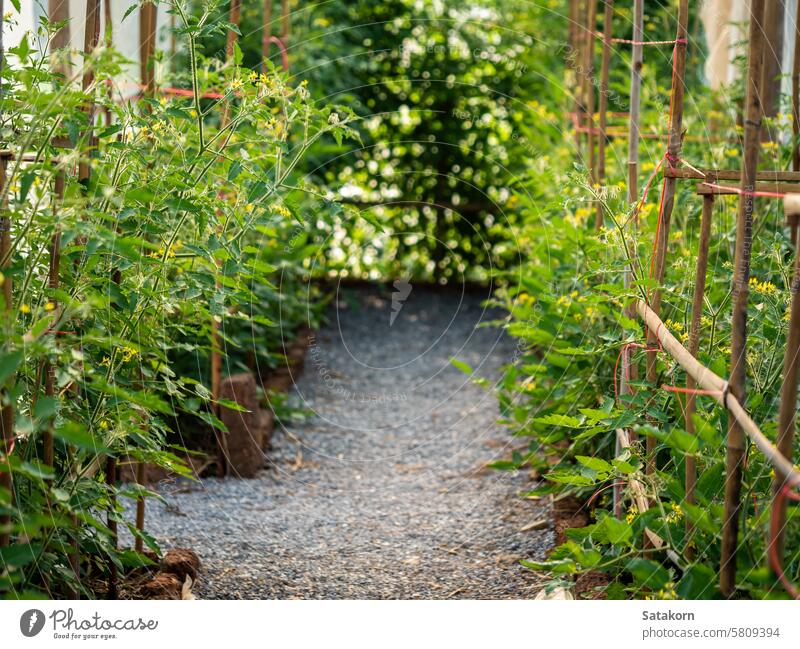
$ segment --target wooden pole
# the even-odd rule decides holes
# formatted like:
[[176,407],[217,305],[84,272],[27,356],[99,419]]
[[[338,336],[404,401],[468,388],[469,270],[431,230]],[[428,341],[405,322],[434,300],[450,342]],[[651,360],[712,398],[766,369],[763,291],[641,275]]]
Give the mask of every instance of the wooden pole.
[[742,406],[740,401],[728,389],[729,383],[702,364],[677,340],[651,308],[643,300],[638,300],[636,304],[637,312],[647,327],[657,332],[657,339],[667,353],[690,375],[694,378],[698,386],[708,392],[708,397],[712,398],[720,405],[727,408],[732,418],[737,420],[745,433],[773,467],[777,473],[785,477],[788,485],[795,489],[800,488],[800,472],[786,459],[752,419]]
[[[144,96],[151,99],[155,92],[155,78],[152,58],[155,50],[157,18],[157,5],[148,3],[141,6],[140,21],[140,73]],[[144,531],[145,523],[146,503],[144,497],[140,495],[136,500],[136,518],[135,523],[136,529],[140,532]],[[143,489],[147,479],[147,464],[141,460],[136,462],[135,469],[135,478],[138,486]],[[138,535],[135,540],[135,551],[143,552],[143,539]],[[140,367],[139,372],[139,386],[143,384],[143,379]]]
[[69,0],[49,0],[48,7],[48,20],[52,23],[66,23],[54,33],[51,40],[50,51],[51,56],[55,59],[51,64],[51,68],[53,72],[65,78],[68,76],[68,69],[69,65],[68,56],[68,49],[70,41],[70,30],[69,21],[70,15]]
[[[2,432],[2,447],[0,451],[7,457],[11,449],[14,436],[14,410],[10,395],[15,379],[13,375],[6,380],[4,387],[0,387],[0,432]],[[11,236],[11,221],[6,200],[4,200],[0,212],[0,259],[6,259],[0,270],[6,270],[10,264]],[[2,273],[3,305],[5,326],[11,328],[14,319],[12,296],[12,280],[6,273]],[[0,472],[0,488],[6,490],[11,493],[11,498],[13,503],[11,464],[7,462]],[[3,157],[0,161],[0,189],[5,189],[7,181],[7,158]],[[8,546],[10,540],[10,534],[4,530],[0,530],[0,547]],[[3,514],[0,518],[0,528],[7,526],[10,522],[10,517]],[[4,190],[3,195],[8,195]]]
[[281,32],[280,37],[286,47],[288,47],[288,40],[290,35],[291,15],[289,4],[289,0],[281,0]]
[[[90,156],[94,145],[94,113],[95,109],[93,97],[88,96],[88,92],[94,81],[94,72],[92,67],[89,63],[89,58],[99,44],[100,32],[100,15],[101,11],[100,0],[87,0],[86,7],[86,15],[84,39],[84,69],[82,79],[82,90],[87,96],[84,110],[87,114],[88,128],[88,136],[86,157]],[[84,181],[88,180],[90,173],[89,161],[83,158],[79,165],[79,180]]]
[[[631,77],[629,107],[628,148],[628,203],[633,206],[638,199],[637,177],[640,133],[639,128],[639,113],[641,90],[642,45],[633,45],[631,68]],[[626,347],[622,349],[621,362],[622,375],[620,381],[620,396],[630,395],[629,381],[638,379],[638,367],[632,361],[631,350]],[[633,41],[642,42],[643,22],[643,0],[634,0],[634,12]],[[622,491],[620,486],[615,486],[613,491],[615,516],[622,517]],[[626,268],[623,275],[624,288],[631,288],[633,268]],[[632,318],[636,315],[632,304],[628,305],[625,310],[627,317]],[[623,432],[630,441],[634,439],[634,431],[627,430]],[[623,449],[617,436],[615,452],[620,453]],[[638,224],[635,218],[632,225],[635,229]],[[634,258],[633,251],[629,251],[630,258]]]
[[141,83],[145,96],[152,97],[155,91],[155,77],[152,59],[155,48],[156,38],[157,12],[157,5],[147,2],[141,6],[139,17],[140,33],[140,75]]
[[[685,88],[685,67],[687,46],[688,0],[680,0],[673,66],[674,70],[671,94],[671,119],[667,154],[670,166],[679,159],[682,142],[683,103]],[[660,311],[661,293],[660,286],[663,281],[671,216],[673,209],[676,190],[676,179],[667,177],[664,184],[662,203],[661,221],[654,262],[654,278],[658,286],[654,291],[651,306],[657,315]],[[654,386],[657,380],[657,354],[655,333],[648,330],[647,379]],[[653,474],[656,469],[655,451],[658,440],[650,434],[647,438],[647,473]]]
[[[752,191],[755,184],[760,145],[762,116],[761,87],[765,44],[762,23],[764,15],[765,0],[752,0],[749,35],[749,52],[744,129],[743,161],[740,188],[744,194],[740,195],[735,252],[729,391],[740,402],[744,401],[746,376],[746,332],[754,199]],[[741,500],[742,467],[745,455],[745,434],[738,420],[730,417],[727,434],[725,497],[720,573],[720,590],[725,597],[732,597],[736,588],[736,559]]]
[[[689,353],[696,357],[699,349],[700,339],[700,328],[706,282],[710,237],[715,198],[713,194],[703,195],[700,235],[696,265],[696,274],[694,288],[688,346]],[[695,434],[695,427],[692,415],[696,412],[696,396],[692,392],[696,387],[696,383],[692,375],[687,375],[686,386],[688,390],[685,412],[685,428],[688,433]],[[685,499],[688,504],[695,504],[696,468],[695,458],[690,455],[685,455]],[[686,523],[686,534],[688,539],[693,531],[693,526],[687,518]],[[693,551],[687,546],[686,554],[688,559],[693,556]]]
[[571,53],[575,76],[575,114],[574,123],[576,127],[575,132],[577,155],[580,160],[584,160],[583,141],[583,135],[580,130],[585,124],[585,97],[584,68],[586,36],[585,29],[585,12],[587,0],[575,0],[575,19],[574,30],[575,50]]
[[587,24],[585,33],[586,39],[585,59],[584,63],[585,69],[585,88],[586,96],[588,165],[591,182],[597,183],[596,170],[595,128],[594,121],[595,105],[594,50],[597,7],[597,0],[589,0],[587,14]]
[[[118,526],[115,518],[116,514],[116,505],[117,501],[115,493],[117,466],[116,459],[112,456],[108,456],[106,462],[106,483],[108,487],[108,495],[110,503],[109,511],[107,517],[107,526],[110,532],[111,537],[114,550],[116,550],[118,542]],[[109,573],[107,599],[117,599],[117,584],[118,578],[117,565],[109,559],[108,564]]]
[[[643,64],[643,46],[635,43],[632,47],[631,79],[630,88],[628,155],[628,201],[631,205],[638,201],[638,168],[640,129],[639,123],[641,99],[641,72]],[[643,39],[643,0],[634,0],[634,12],[632,40],[637,43],[641,43]]]
[[[793,171],[800,171],[800,33],[796,32],[793,61],[792,80],[792,116],[793,138]],[[800,2],[798,2],[795,23],[796,27],[800,25]]]
[[[778,425],[777,448],[788,460],[792,461],[797,401],[798,377],[800,346],[800,275],[800,254],[795,249],[794,271],[791,287],[792,296],[787,340],[785,350]],[[778,532],[770,542],[775,545],[778,556],[783,557],[785,542],[786,500],[776,498],[772,505],[779,508],[776,512]],[[786,485],[785,477],[776,473],[773,485],[773,492],[775,497]],[[786,209],[787,215],[793,223],[800,217],[800,210]],[[785,205],[797,204],[796,198],[785,200]]]
[[[234,51],[234,45],[238,39],[238,33],[232,29],[229,29],[227,33],[226,46],[226,59],[229,61],[233,59]],[[229,22],[234,25],[239,26],[241,11],[241,0],[231,0],[230,7]]]
[[266,71],[266,61],[270,58],[272,24],[272,0],[264,0],[263,4],[262,25],[262,62],[265,73]]
[[[611,40],[613,32],[614,0],[603,0],[604,7],[603,30],[603,41],[599,101],[599,125],[598,148],[597,181],[601,187],[605,184],[606,168],[606,143],[607,119],[611,49]],[[598,203],[595,218],[595,229],[599,230],[603,224],[603,206]]]
[[[763,25],[765,30],[765,37],[764,62],[761,81],[762,103],[765,116],[774,118],[778,113],[780,102],[784,32],[785,0],[772,0],[765,4]],[[774,139],[777,135],[777,129],[765,128],[763,134],[765,138]]]

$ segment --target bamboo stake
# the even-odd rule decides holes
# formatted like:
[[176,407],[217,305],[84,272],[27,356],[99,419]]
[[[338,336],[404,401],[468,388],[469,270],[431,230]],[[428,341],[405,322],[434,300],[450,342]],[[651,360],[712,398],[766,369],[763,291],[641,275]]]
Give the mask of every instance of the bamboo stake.
[[[234,51],[234,44],[238,41],[238,36],[237,32],[230,28],[227,33],[226,44],[226,59],[229,61],[233,59]],[[230,7],[229,22],[238,28],[240,20],[241,10],[241,0],[231,0]]]
[[49,0],[48,7],[48,20],[52,23],[66,23],[56,31],[51,38],[50,51],[51,57],[56,58],[51,64],[51,68],[53,72],[60,75],[64,78],[68,78],[68,71],[69,63],[68,58],[69,54],[68,49],[70,41],[70,31],[69,20],[70,16],[69,5],[69,0]]
[[[597,180],[601,187],[604,185],[606,173],[606,154],[608,95],[611,49],[611,40],[613,33],[614,0],[603,0],[604,7],[603,38],[600,89],[599,98],[599,121]],[[603,206],[598,203],[595,220],[595,229],[599,230],[603,224]]]
[[289,4],[289,0],[281,0],[281,30],[280,37],[284,44],[284,46],[288,46],[288,41],[290,34],[290,27],[291,17]]
[[[680,0],[673,66],[674,72],[671,93],[671,120],[667,154],[670,161],[678,161],[681,152],[682,138],[683,103],[685,88],[685,68],[687,44],[688,0]],[[676,190],[676,179],[667,177],[665,180],[662,199],[663,205],[658,239],[656,243],[655,264],[655,279],[658,286],[654,292],[651,306],[658,315],[660,310],[661,296],[660,286],[663,281],[671,216],[673,209]],[[648,330],[647,381],[654,385],[657,379],[657,355],[654,332]],[[656,469],[655,451],[657,444],[656,438],[651,435],[647,437],[647,473],[654,473]]]
[[[60,269],[61,239],[60,227],[57,220],[51,242],[48,284],[50,289],[54,291],[59,287],[60,281],[59,277]],[[43,456],[44,464],[50,467],[54,466],[54,449],[52,428],[48,427],[43,433]],[[50,361],[45,361],[43,370],[45,381],[45,395],[52,397],[56,394],[55,377],[55,367]],[[65,188],[65,175],[63,171],[58,171],[55,177],[54,186],[54,195],[55,199],[53,208],[54,214],[63,201]],[[58,309],[58,303],[52,298],[54,303]],[[55,337],[58,338],[58,332]]]
[[730,383],[699,362],[674,336],[667,328],[653,309],[641,300],[636,303],[637,312],[647,327],[657,331],[657,340],[665,351],[694,379],[699,387],[708,392],[707,396],[728,410],[732,418],[738,422],[745,433],[780,475],[786,477],[786,484],[793,488],[800,488],[800,472],[786,459],[752,419],[742,406],[740,401],[729,389]]
[[[149,98],[153,96],[155,91],[155,80],[154,69],[152,60],[156,42],[157,8],[156,4],[146,4],[142,6],[140,17],[140,64],[141,84],[143,88],[144,96]],[[136,512],[135,527],[140,533],[145,531],[145,523],[146,503],[144,497],[140,495],[136,500]],[[147,464],[139,459],[135,466],[135,479],[139,487],[143,489],[147,479]],[[135,552],[143,552],[143,540],[141,536],[136,536],[134,544]],[[139,372],[139,384],[143,385],[143,377],[140,367]]]
[[585,125],[585,89],[583,63],[585,58],[584,51],[586,40],[585,12],[587,0],[575,0],[574,10],[575,14],[574,34],[575,48],[571,54],[575,77],[575,123],[576,127],[575,132],[577,155],[579,159],[584,160],[583,139],[580,128]]
[[[784,17],[785,13],[784,0],[774,0],[765,4],[763,26],[765,30],[765,38],[764,61],[761,83],[762,95],[761,99],[765,116],[774,117],[778,114],[781,89],[781,81],[784,29]],[[767,128],[763,135],[771,140],[775,139],[777,133],[775,129]]]
[[586,37],[585,62],[585,83],[587,122],[588,130],[587,136],[588,164],[591,182],[595,184],[597,180],[594,118],[595,109],[594,74],[594,49],[597,7],[597,0],[589,0],[588,5]]
[[[218,402],[220,395],[222,361],[221,344],[219,332],[220,323],[213,317],[211,323],[211,344],[210,359],[212,411],[215,415],[219,416],[219,407]],[[228,475],[228,463],[227,440],[224,432],[215,429],[215,436],[217,444],[217,473],[220,478]],[[234,48],[238,35],[234,30],[229,29],[227,34],[226,61],[229,65],[234,55]],[[238,27],[240,18],[240,0],[231,0],[229,21]],[[226,106],[221,117],[221,125],[226,126],[229,120],[229,112]],[[218,279],[217,289],[220,285]]]
[[[136,510],[136,519],[135,524],[136,528],[139,532],[143,532],[145,527],[145,498],[140,495],[137,499]],[[136,473],[135,477],[137,484],[140,488],[144,488],[147,478],[147,464],[141,460],[136,463]],[[143,550],[143,539],[138,535],[135,540],[135,551],[141,553]]]
[[[6,381],[0,392],[0,431],[2,435],[2,452],[7,458],[11,448],[14,436],[14,410],[10,395],[15,379],[13,374]],[[0,259],[7,259],[0,270],[4,270],[10,265],[11,235],[11,220],[9,215],[7,202],[5,198],[0,211]],[[12,279],[2,272],[2,284],[4,303],[3,307],[5,315],[4,319],[6,327],[11,327],[13,317],[12,286]],[[10,462],[6,461],[6,465],[0,473],[0,488],[8,491],[13,503],[12,478]],[[7,159],[3,157],[0,161],[0,189],[5,188],[7,181]],[[10,532],[0,529],[0,547],[8,546],[10,540]],[[10,517],[4,514],[0,518],[0,528],[10,525]],[[3,191],[4,197],[8,193]]]
[[795,18],[795,40],[792,75],[792,116],[793,138],[793,171],[800,171],[800,36],[798,28],[800,25],[800,1],[797,4],[797,12]]
[[[632,54],[628,136],[628,203],[634,205],[638,199],[637,177],[640,133],[639,128],[639,118],[641,87],[642,45],[634,45]],[[630,395],[629,381],[638,379],[638,367],[632,361],[631,351],[628,347],[622,349],[622,376],[620,382],[620,396]],[[643,39],[643,0],[634,0],[634,15],[633,40],[640,43]],[[615,514],[620,518],[622,513],[622,495],[620,487],[614,487],[614,504]],[[624,288],[631,288],[633,268],[625,268],[623,276]],[[625,307],[626,316],[631,318],[635,315],[632,304]],[[618,436],[615,450],[618,455],[622,450]],[[624,431],[630,439],[634,439],[634,432]],[[638,224],[635,218],[632,225],[635,229]],[[628,257],[633,258],[632,250]]]
[[[736,240],[733,289],[733,301],[729,390],[738,401],[744,400],[746,377],[746,332],[754,199],[752,194],[745,193],[740,196]],[[751,192],[756,180],[756,170],[758,162],[763,112],[760,84],[762,80],[764,42],[763,23],[765,0],[752,0],[749,35],[749,53],[746,110],[744,125],[743,163],[740,188],[744,192]],[[742,466],[745,455],[745,434],[741,424],[736,418],[730,418],[727,434],[725,497],[720,573],[720,590],[725,597],[732,597],[736,587],[736,559],[741,501]]]
[[[635,44],[632,48],[629,118],[628,161],[628,202],[633,205],[638,199],[638,169],[640,130],[639,122],[641,98],[641,72],[643,64],[643,45]],[[634,0],[634,12],[632,40],[636,43],[641,43],[643,39],[643,0]]]
[[148,2],[142,5],[139,16],[140,24],[140,75],[141,83],[145,96],[151,97],[155,91],[155,73],[152,61],[156,40],[157,5]]
[[270,57],[271,41],[272,25],[271,27],[272,17],[272,0],[264,0],[263,4],[262,25],[262,62],[264,71],[266,72],[266,62]]
[[[791,287],[792,296],[788,334],[785,350],[778,425],[777,448],[788,460],[792,460],[797,400],[798,378],[800,347],[800,277],[800,254],[795,250],[794,272]],[[772,507],[780,507],[775,514],[778,520],[778,533],[770,542],[776,546],[778,557],[783,557],[785,544],[786,499],[775,499]],[[794,196],[785,200],[785,213],[794,222],[800,214],[798,199]],[[776,474],[773,484],[773,492],[776,496],[785,486],[785,478]]]
[[[114,490],[116,481],[117,466],[116,459],[112,456],[108,456],[106,462],[106,483],[109,489],[109,495],[110,505],[107,517],[107,526],[110,532],[114,549],[116,550],[118,542],[118,528],[115,516],[116,505],[117,501]],[[110,559],[108,563],[109,573],[107,599],[117,599],[117,587],[118,573],[116,564]]]
[[[82,91],[88,96],[88,92],[94,81],[94,71],[88,60],[98,45],[100,36],[100,15],[101,11],[100,0],[87,0],[86,7],[86,15],[84,39],[84,70],[82,80]],[[87,114],[88,130],[87,152],[90,156],[94,144],[94,117],[95,109],[93,97],[88,97],[84,110]],[[84,181],[88,180],[90,173],[88,160],[82,159],[79,165],[79,180]]]
[[[690,354],[696,357],[699,348],[700,338],[700,327],[706,282],[710,236],[715,198],[713,194],[703,196],[703,202],[700,233],[696,263],[696,274],[692,306],[692,317],[689,334],[689,342],[688,349]],[[690,504],[695,504],[696,468],[696,462],[694,456],[686,455],[685,460],[685,501]],[[696,412],[696,396],[692,391],[696,386],[694,378],[687,374],[686,385],[688,391],[685,412],[685,427],[687,432],[694,435],[696,431],[692,415]],[[686,523],[686,534],[688,538],[693,532],[693,526],[687,518]],[[687,558],[692,558],[693,552],[687,547]]]

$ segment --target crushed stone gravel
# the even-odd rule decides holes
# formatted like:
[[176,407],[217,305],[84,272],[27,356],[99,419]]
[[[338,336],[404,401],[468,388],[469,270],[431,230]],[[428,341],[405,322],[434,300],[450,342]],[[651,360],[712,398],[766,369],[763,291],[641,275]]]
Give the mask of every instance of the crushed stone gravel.
[[541,577],[519,565],[519,559],[541,559],[554,542],[549,505],[517,496],[535,486],[524,473],[497,472],[484,467],[488,461],[509,457],[512,439],[498,422],[499,414],[493,390],[480,386],[450,362],[453,357],[471,366],[477,375],[493,383],[514,353],[514,342],[489,323],[501,315],[482,306],[487,295],[412,287],[404,301],[402,290],[378,286],[339,289],[329,311],[329,323],[314,336],[302,375],[290,393],[290,402],[307,413],[277,426],[263,471],[254,479],[171,481],[156,487],[166,502],[149,504],[146,528],[164,548],[194,548],[204,565],[196,593],[200,598],[313,598],[324,599],[421,598],[531,599],[541,587]]

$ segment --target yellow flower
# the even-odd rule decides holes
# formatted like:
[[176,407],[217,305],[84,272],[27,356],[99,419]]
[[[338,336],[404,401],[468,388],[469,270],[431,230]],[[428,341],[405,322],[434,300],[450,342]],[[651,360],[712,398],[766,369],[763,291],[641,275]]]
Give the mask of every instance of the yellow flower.
[[123,356],[123,362],[128,362],[132,359],[138,356],[138,351],[132,348],[126,346],[121,348]]
[[101,421],[99,425],[102,430],[107,430],[109,426],[109,425],[108,421],[104,419],[104,420]]
[[289,209],[282,205],[277,204],[273,204],[269,207],[270,211],[286,218],[291,218],[291,213]]
[[21,313],[26,314],[30,313],[31,310],[28,304],[22,304],[19,309]]
[[777,289],[775,285],[770,282],[759,282],[757,278],[751,277],[749,281],[750,287],[757,293],[765,295],[772,295],[776,293]]
[[666,521],[669,523],[678,523],[683,517],[683,512],[679,505],[675,503],[671,503],[670,507],[671,511],[666,517]]
[[229,85],[229,89],[234,92],[240,90],[243,86],[243,82],[241,79],[237,78],[232,81]]
[[55,304],[52,302],[47,302],[44,307],[45,311],[53,311],[55,308]]

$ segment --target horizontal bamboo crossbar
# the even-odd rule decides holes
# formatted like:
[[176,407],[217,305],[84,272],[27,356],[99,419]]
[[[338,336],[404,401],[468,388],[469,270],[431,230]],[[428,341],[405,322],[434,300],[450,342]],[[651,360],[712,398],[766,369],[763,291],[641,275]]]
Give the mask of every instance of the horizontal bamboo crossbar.
[[[741,170],[695,169],[686,167],[676,168],[665,167],[664,171],[664,175],[669,178],[712,181],[712,180],[741,181]],[[800,172],[792,171],[777,171],[764,170],[756,172],[756,181],[779,182],[800,182]]]
[[[800,183],[774,182],[761,182],[756,183],[754,191],[759,192],[766,192],[780,194],[800,194]],[[740,190],[739,187],[710,186],[700,182],[696,187],[696,193],[703,196],[710,195],[738,195]]]
[[710,396],[729,411],[737,420],[746,434],[769,461],[778,473],[783,476],[789,486],[800,488],[800,474],[763,433],[751,418],[734,395],[728,392],[728,382],[703,365],[671,334],[662,321],[644,301],[638,300],[636,304],[637,312],[647,326],[656,336],[663,349],[694,379],[699,387],[710,392]]

